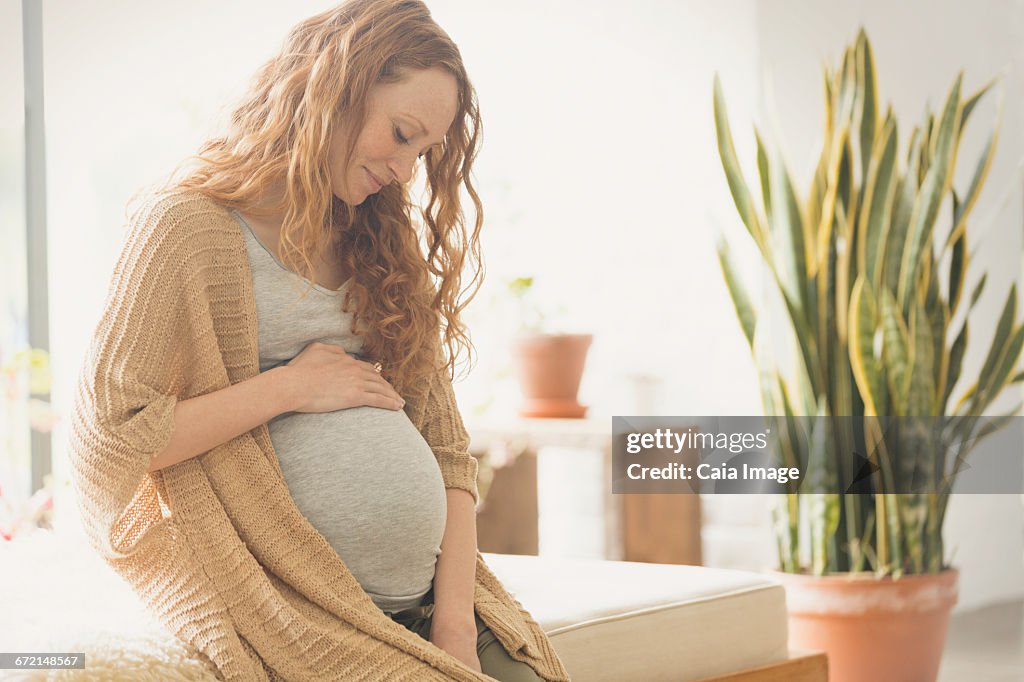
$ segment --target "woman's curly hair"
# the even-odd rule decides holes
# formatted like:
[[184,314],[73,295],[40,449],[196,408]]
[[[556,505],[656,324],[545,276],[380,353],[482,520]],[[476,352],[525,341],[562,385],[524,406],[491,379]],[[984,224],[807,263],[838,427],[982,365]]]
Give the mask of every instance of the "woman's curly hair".
[[[314,268],[310,257],[334,243],[352,278],[342,305],[353,314],[353,330],[364,337],[363,354],[384,365],[384,374],[400,393],[428,374],[445,366],[454,379],[457,356],[463,351],[472,356],[473,348],[460,314],[480,288],[484,272],[478,239],[483,219],[481,202],[470,178],[482,131],[476,93],[468,78],[457,46],[432,18],[427,7],[418,0],[350,0],[293,26],[280,52],[257,71],[246,94],[232,112],[227,134],[207,140],[196,154],[182,162],[196,165],[175,181],[181,163],[160,191],[195,190],[226,206],[260,215],[285,212],[280,241],[284,263],[312,283]],[[415,226],[408,188],[393,182],[355,207],[334,198],[327,164],[331,133],[343,125],[356,132],[362,129],[369,90],[376,84],[399,82],[409,70],[442,67],[454,77],[458,91],[457,114],[440,147],[431,148],[424,156],[428,202],[419,208]],[[281,204],[260,208],[255,205],[267,188],[283,180],[285,191]],[[463,185],[475,208],[474,224],[468,229],[459,197]],[[345,156],[346,167],[358,135],[349,135]],[[471,274],[464,288],[463,270]]]

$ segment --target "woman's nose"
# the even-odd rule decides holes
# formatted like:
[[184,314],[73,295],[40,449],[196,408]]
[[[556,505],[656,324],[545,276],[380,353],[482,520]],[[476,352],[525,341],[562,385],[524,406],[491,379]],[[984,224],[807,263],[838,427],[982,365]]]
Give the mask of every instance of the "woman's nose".
[[390,169],[399,183],[404,184],[408,183],[411,179],[416,158],[415,154],[403,155],[394,157],[389,164]]

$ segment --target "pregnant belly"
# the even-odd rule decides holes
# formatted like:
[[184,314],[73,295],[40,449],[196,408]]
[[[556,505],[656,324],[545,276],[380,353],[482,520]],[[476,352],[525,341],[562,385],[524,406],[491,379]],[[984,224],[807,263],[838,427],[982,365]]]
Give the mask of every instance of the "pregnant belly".
[[267,423],[285,479],[298,508],[330,543],[369,594],[397,598],[424,593],[431,583],[445,525],[446,503],[444,484],[433,452],[404,412],[371,407],[359,407],[327,413],[285,413]]

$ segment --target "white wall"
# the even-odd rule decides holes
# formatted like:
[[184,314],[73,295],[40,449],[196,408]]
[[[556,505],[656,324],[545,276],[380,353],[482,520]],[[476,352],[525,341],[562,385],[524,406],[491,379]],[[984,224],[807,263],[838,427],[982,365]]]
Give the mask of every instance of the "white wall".
[[[714,147],[711,101],[712,73],[720,69],[736,117],[750,118],[755,92],[753,2],[744,0],[716,3],[659,1],[623,8],[618,2],[463,2],[440,0],[429,3],[435,16],[460,46],[480,96],[485,138],[475,174],[486,205],[484,246],[490,277],[469,316],[480,351],[478,371],[456,387],[465,411],[498,394],[497,407],[515,404],[516,385],[495,379],[507,364],[500,307],[489,304],[505,276],[533,274],[547,300],[570,306],[565,325],[594,331],[596,339],[581,396],[599,414],[631,412],[626,376],[644,371],[662,380],[660,411],[670,414],[748,413],[758,408],[755,375],[715,261],[709,215],[731,230],[737,223]],[[161,177],[210,133],[257,66],[278,47],[288,28],[300,19],[333,4],[328,2],[255,3],[231,0],[214,4],[192,0],[168,5],[117,0],[96,4],[54,0],[44,7],[49,149],[52,323],[56,407],[67,413],[74,379],[98,315],[122,234],[124,204],[135,188]],[[54,432],[56,471],[65,471],[63,425]],[[730,40],[714,38],[722,26],[730,26]]]
[[[755,376],[714,257],[712,215],[727,226],[736,220],[715,149],[711,101],[713,72],[718,69],[730,89],[735,115],[750,118],[755,91],[753,3],[748,0],[711,2],[662,0],[624,5],[619,2],[475,2],[436,0],[430,3],[434,15],[459,45],[480,95],[485,133],[478,174],[487,219],[484,240],[490,278],[469,313],[481,360],[476,372],[457,388],[465,410],[494,399],[496,408],[513,409],[518,398],[516,384],[499,376],[507,366],[507,341],[515,329],[492,298],[502,298],[505,279],[535,274],[538,291],[552,308],[565,304],[564,327],[596,334],[579,398],[598,415],[625,414],[633,410],[628,375],[646,373],[662,380],[659,408],[665,414],[747,413],[757,408]],[[727,40],[715,38],[728,25]]]
[[[969,88],[1011,63],[1003,143],[977,215],[989,213],[1021,154],[1021,93],[1018,4],[987,2],[985,7],[913,2],[894,8],[880,2],[652,1],[627,5],[609,0],[541,2],[431,0],[433,14],[459,44],[480,96],[486,127],[476,178],[487,209],[484,245],[490,279],[468,315],[480,353],[477,371],[456,387],[465,412],[495,397],[494,406],[512,408],[517,398],[514,382],[502,377],[508,331],[501,306],[491,304],[506,277],[533,274],[547,302],[568,304],[565,327],[592,330],[596,337],[580,398],[599,416],[633,412],[628,376],[644,372],[662,380],[652,411],[668,415],[760,413],[755,371],[721,279],[713,249],[716,229],[743,240],[716,154],[711,113],[712,76],[720,71],[741,159],[753,160],[749,123],[756,114],[762,65],[773,73],[783,130],[795,174],[805,179],[820,131],[820,62],[835,59],[863,19],[875,43],[882,93],[916,122],[924,99],[939,101],[957,69],[965,66]],[[54,403],[64,413],[122,239],[124,204],[134,189],[162,177],[210,133],[257,66],[277,48],[290,25],[334,3],[310,0],[289,3],[185,0],[170,5],[152,2],[49,0],[44,6],[47,114]],[[1001,499],[955,500],[948,526],[951,550],[964,571],[964,605],[1022,593],[1020,500]],[[978,254],[999,276],[989,283],[998,292],[1019,270],[1021,203],[1017,188],[1008,208],[998,215],[1000,248]],[[54,432],[55,471],[66,474],[63,425]],[[744,272],[756,273],[756,255],[738,250]],[[978,316],[991,315],[995,302],[987,301]]]

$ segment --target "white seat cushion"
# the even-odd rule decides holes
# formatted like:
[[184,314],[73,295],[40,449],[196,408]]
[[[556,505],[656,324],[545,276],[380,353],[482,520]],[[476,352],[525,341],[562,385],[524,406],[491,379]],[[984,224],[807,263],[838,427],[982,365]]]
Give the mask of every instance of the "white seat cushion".
[[[583,682],[606,680],[687,681],[779,660],[787,656],[784,588],[757,574],[697,567],[485,554],[485,559],[509,591],[529,610],[548,634],[574,679]],[[133,681],[216,680],[215,676],[191,648],[173,637],[145,608],[125,582],[98,558],[80,534],[38,532],[10,543],[0,543],[0,641],[5,651],[85,652],[88,670],[18,673],[2,671],[3,679],[33,680],[56,679]]]
[[762,574],[740,571],[687,566],[487,554],[485,559],[508,589],[542,626],[575,681],[631,680],[684,682],[783,660],[787,657],[787,621],[784,589]]

